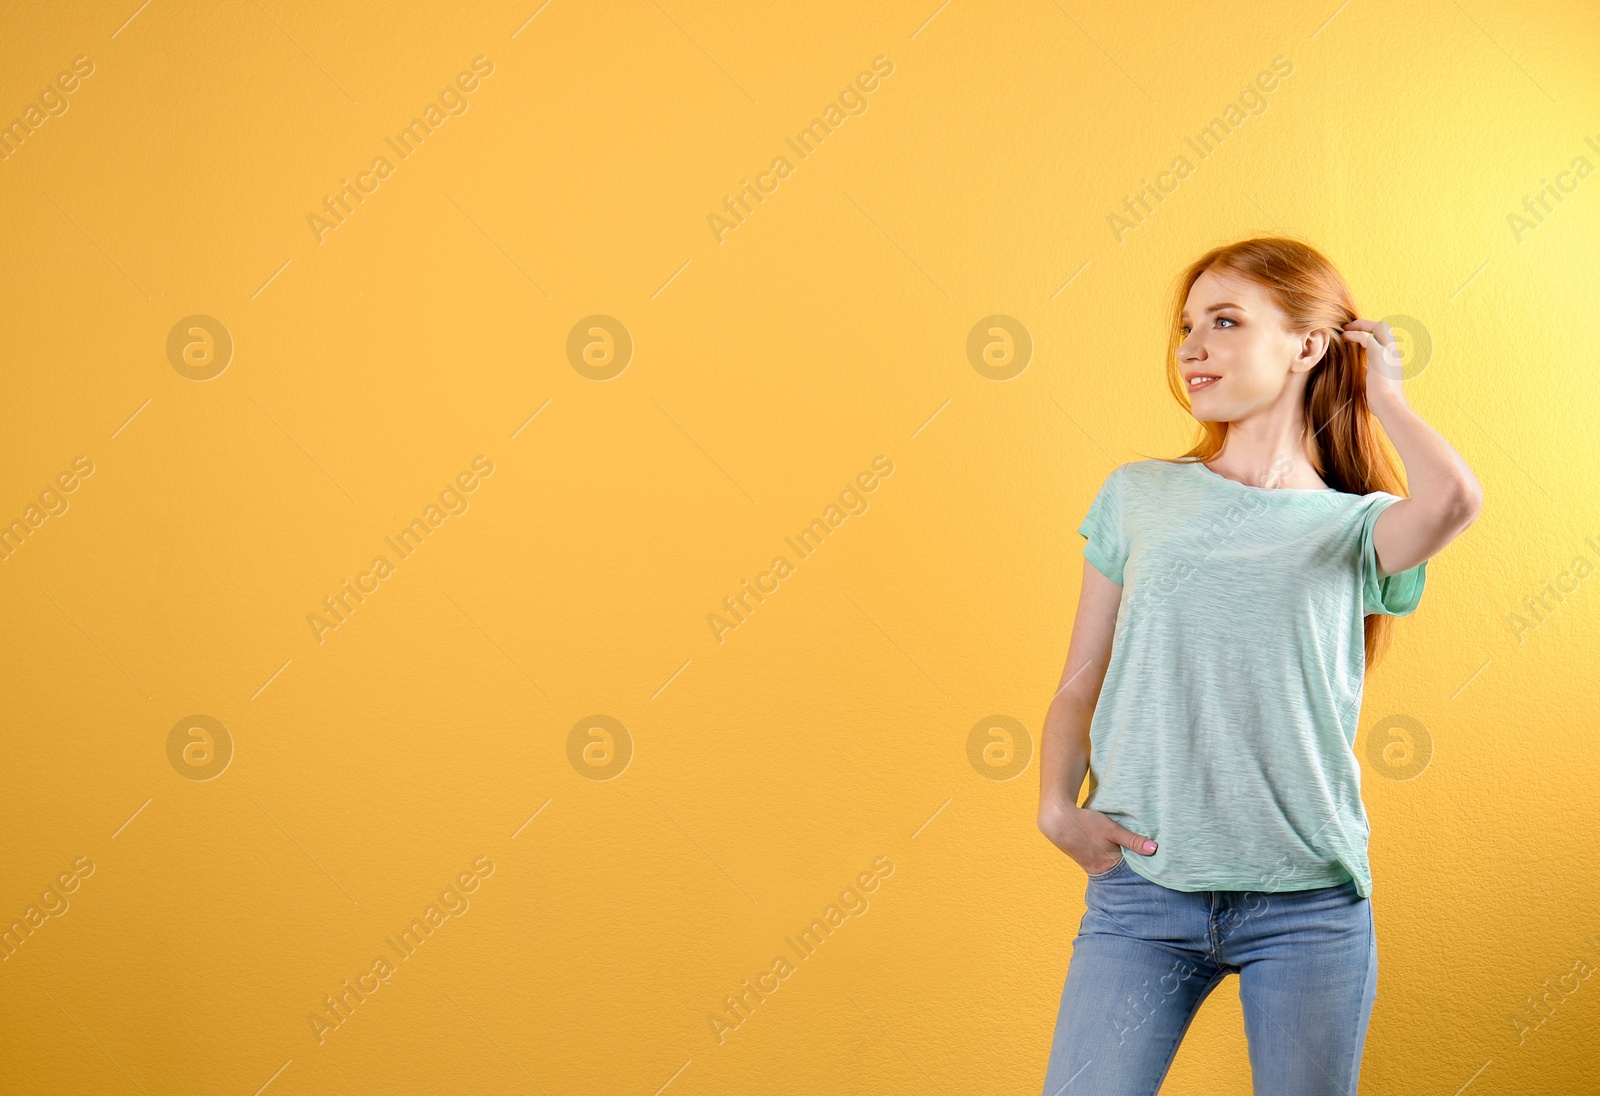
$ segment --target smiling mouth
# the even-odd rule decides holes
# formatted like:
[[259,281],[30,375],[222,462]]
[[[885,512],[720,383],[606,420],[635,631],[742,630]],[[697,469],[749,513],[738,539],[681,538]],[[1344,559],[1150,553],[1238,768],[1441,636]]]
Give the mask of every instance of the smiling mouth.
[[1216,376],[1202,375],[1197,375],[1188,380],[1188,391],[1193,392],[1209,387],[1221,379]]

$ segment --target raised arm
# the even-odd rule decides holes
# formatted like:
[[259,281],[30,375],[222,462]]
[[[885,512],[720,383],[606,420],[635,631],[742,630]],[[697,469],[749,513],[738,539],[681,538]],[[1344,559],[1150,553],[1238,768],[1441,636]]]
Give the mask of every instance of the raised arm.
[[1099,812],[1078,807],[1078,797],[1089,767],[1090,724],[1109,663],[1122,587],[1104,576],[1085,559],[1082,584],[1066,664],[1045,716],[1040,752],[1041,790],[1038,823],[1040,831],[1090,873],[1098,873],[1116,866],[1122,846],[1146,854],[1154,851],[1154,843],[1123,828]]
[[1387,324],[1366,320],[1354,320],[1344,326],[1343,338],[1366,347],[1368,360],[1366,379],[1368,403],[1405,466],[1409,496],[1385,508],[1372,527],[1372,541],[1383,577],[1403,572],[1436,555],[1475,520],[1482,506],[1482,490],[1470,467],[1445,439],[1416,414],[1404,400],[1400,378],[1400,357],[1392,334]]

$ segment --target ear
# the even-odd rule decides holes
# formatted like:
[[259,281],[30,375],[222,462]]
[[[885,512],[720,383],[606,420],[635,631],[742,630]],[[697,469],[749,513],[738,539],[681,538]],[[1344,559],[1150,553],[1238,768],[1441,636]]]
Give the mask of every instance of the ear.
[[1305,334],[1300,340],[1296,355],[1291,363],[1291,372],[1307,372],[1323,360],[1328,350],[1330,341],[1330,331],[1326,328],[1317,328]]

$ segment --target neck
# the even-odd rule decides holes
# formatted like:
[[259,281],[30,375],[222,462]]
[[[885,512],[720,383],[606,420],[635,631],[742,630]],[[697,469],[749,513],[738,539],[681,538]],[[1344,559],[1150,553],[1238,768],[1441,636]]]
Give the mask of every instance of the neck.
[[1322,488],[1327,486],[1313,468],[1311,458],[1312,450],[1303,417],[1297,415],[1273,423],[1245,420],[1230,423],[1222,450],[1206,464],[1214,470],[1238,481],[1269,488]]

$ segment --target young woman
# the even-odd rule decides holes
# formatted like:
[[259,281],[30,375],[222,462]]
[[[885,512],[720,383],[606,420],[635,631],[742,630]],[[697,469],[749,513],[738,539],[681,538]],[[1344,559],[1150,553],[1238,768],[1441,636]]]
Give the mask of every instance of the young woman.
[[[1082,586],[1065,669],[1044,721],[1039,829],[1088,873],[1085,914],[1073,946],[1047,1070],[1044,1096],[1148,1096],[1157,1092],[1197,1008],[1223,977],[1237,973],[1257,1096],[1344,1096],[1354,1092],[1378,974],[1365,817],[1354,745],[1365,671],[1385,644],[1391,616],[1411,614],[1423,593],[1427,561],[1476,520],[1482,492],[1468,465],[1404,400],[1397,349],[1388,326],[1359,318],[1347,285],[1324,255],[1296,239],[1261,238],[1215,248],[1185,270],[1175,293],[1167,367],[1169,386],[1202,426],[1202,438],[1184,457],[1126,462],[1107,476],[1078,531],[1086,538]],[[1404,463],[1409,492],[1376,437],[1375,417]],[[1077,805],[1087,768],[1089,795]]]

